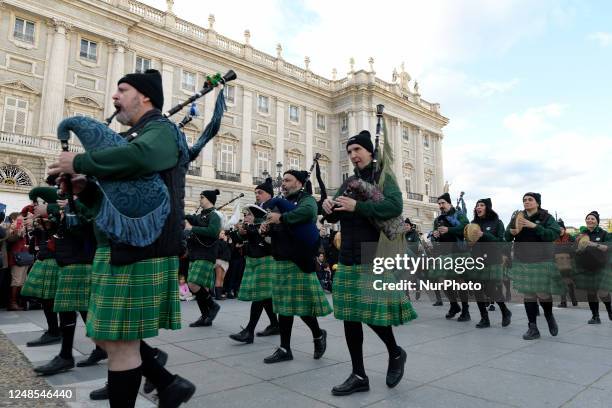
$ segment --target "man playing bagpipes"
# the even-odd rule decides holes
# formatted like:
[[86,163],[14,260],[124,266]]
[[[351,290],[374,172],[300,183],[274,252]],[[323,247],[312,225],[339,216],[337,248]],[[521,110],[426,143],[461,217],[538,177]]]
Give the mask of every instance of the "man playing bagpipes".
[[[48,199],[58,204],[58,228],[54,236],[55,246],[55,259],[59,269],[54,300],[53,312],[59,313],[59,326],[62,338],[60,353],[47,364],[34,368],[35,372],[45,375],[52,375],[73,368],[75,364],[72,351],[76,326],[77,312],[80,312],[83,321],[87,322],[87,312],[89,303],[91,271],[96,245],[92,222],[94,213],[79,201],[69,201],[58,196],[56,188],[46,187],[39,187],[38,191]],[[97,346],[91,354],[80,366],[94,365],[99,361],[107,358],[106,352]],[[67,214],[77,217],[79,222],[70,222]]]
[[187,244],[190,263],[187,281],[190,291],[195,295],[201,315],[198,320],[190,324],[190,327],[211,326],[220,309],[220,305],[214,301],[211,291],[215,290],[215,262],[217,258],[217,242],[222,226],[222,221],[215,209],[216,200],[220,192],[216,189],[202,191],[200,198],[200,205],[203,210],[199,215],[188,215],[185,230],[189,232]]
[[[49,192],[50,188],[36,187],[29,191],[29,197],[34,203],[29,213],[23,214],[26,218],[24,224],[31,233],[36,252],[36,258],[22,288],[21,295],[40,299],[48,328],[39,339],[25,343],[29,347],[42,346],[61,342],[61,333],[59,329],[57,313],[53,312],[53,305],[56,292],[59,270],[55,257],[55,242],[53,236],[56,231],[59,218],[59,208],[56,203],[57,194]],[[43,200],[44,204],[37,201]]]
[[312,332],[314,347],[313,359],[320,359],[325,352],[327,332],[320,328],[316,317],[330,314],[332,310],[318,281],[315,272],[315,255],[318,248],[318,241],[313,245],[308,246],[303,241],[306,237],[298,237],[297,231],[300,225],[315,224],[317,215],[317,205],[315,199],[303,190],[308,178],[308,171],[288,170],[283,174],[282,189],[285,199],[295,204],[295,208],[284,213],[274,212],[268,214],[267,223],[261,226],[260,232],[269,234],[272,239],[272,254],[275,260],[272,292],[273,311],[279,314],[280,346],[273,354],[264,359],[264,363],[270,364],[293,359],[290,344],[294,316],[300,316]]
[[240,301],[251,301],[249,322],[245,328],[238,333],[232,334],[228,337],[236,341],[246,343],[252,343],[254,339],[254,331],[264,309],[271,323],[262,331],[257,333],[257,336],[266,336],[279,334],[279,324],[276,314],[274,313],[272,300],[275,272],[271,244],[259,232],[259,226],[264,222],[266,213],[260,208],[274,196],[272,179],[268,177],[265,182],[255,187],[255,195],[258,206],[247,206],[244,215],[244,222],[238,230],[238,235],[244,242],[246,263],[238,296]]
[[392,281],[396,279],[393,271],[386,271],[379,275],[373,274],[372,259],[363,251],[367,242],[376,246],[377,256],[383,251],[385,256],[404,255],[406,248],[403,233],[402,207],[403,203],[400,191],[392,173],[390,143],[385,143],[386,162],[378,167],[373,159],[374,149],[369,131],[365,130],[348,139],[346,151],[355,167],[355,175],[345,180],[333,199],[326,199],[323,204],[326,221],[333,223],[340,221],[341,241],[338,267],[334,277],[333,290],[334,316],[344,322],[345,337],[351,358],[352,372],[345,382],[332,388],[332,394],[340,396],[369,390],[369,380],[365,372],[363,357],[363,323],[367,324],[385,344],[388,352],[388,367],[386,381],[388,387],[393,388],[401,381],[407,356],[405,351],[397,344],[391,326],[400,325],[416,318],[416,314],[407,296],[401,291],[373,290],[375,280]]
[[[137,246],[119,241],[116,235],[107,235],[100,230],[101,221],[96,219],[97,248],[92,269],[91,290],[86,333],[108,353],[108,395],[111,407],[134,407],[143,374],[158,390],[160,406],[176,407],[190,398],[195,391],[195,386],[184,378],[169,373],[156,358],[156,352],[141,339],[157,336],[159,328],[180,329],[180,309],[177,273],[183,230],[185,177],[189,160],[189,154],[185,138],[174,124],[160,113],[164,101],[161,74],[155,70],[148,70],[144,73],[128,74],[119,80],[117,92],[113,96],[118,122],[131,127],[125,134],[130,136],[127,143],[80,154],[64,151],[56,162],[50,166],[49,174],[81,174],[96,177],[98,185],[114,181],[119,190],[130,188],[130,180],[144,176],[159,177],[168,193],[164,223],[152,243]],[[104,190],[95,189],[96,197],[91,197],[99,208],[109,211]],[[137,191],[132,196],[145,195],[146,191]],[[123,218],[115,217],[116,221],[126,225]]]
[[[452,205],[451,199],[449,193],[445,193],[437,199],[440,214],[434,221],[432,233],[433,251],[434,255],[441,258],[441,263],[429,271],[429,278],[434,279],[460,279],[458,274],[452,269],[446,269],[439,267],[447,262],[447,259],[457,257],[464,257],[469,255],[464,239],[464,228],[469,222],[464,212],[460,211]],[[460,291],[459,296],[463,305],[460,307],[457,301],[457,292],[452,289],[448,289],[445,293],[450,303],[450,307],[445,319],[452,319],[457,313],[461,312],[457,321],[462,322],[466,322],[472,320],[469,311],[469,293],[466,291]]]

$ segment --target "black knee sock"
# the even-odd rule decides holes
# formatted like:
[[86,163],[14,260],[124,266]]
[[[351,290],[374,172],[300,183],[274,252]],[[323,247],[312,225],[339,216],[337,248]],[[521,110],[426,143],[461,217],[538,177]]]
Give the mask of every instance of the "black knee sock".
[[524,304],[529,323],[536,323],[538,307],[538,305],[537,301],[525,301]]
[[290,351],[290,345],[291,335],[294,318],[295,317],[291,316],[279,315],[279,323],[281,342],[280,346],[286,350],[286,351]]
[[113,408],[133,408],[135,405],[140,385],[141,384],[142,370],[141,366],[133,369],[122,371],[108,371],[108,388],[110,407]]
[[508,311],[508,309],[505,303],[506,302],[497,302],[497,303],[499,306],[502,313],[502,314],[506,314]]
[[313,316],[300,316],[301,320],[308,326],[312,333],[313,338],[319,338],[322,334],[322,333],[319,326],[317,318]]
[[540,305],[541,305],[544,312],[545,317],[551,317],[553,313],[552,310],[553,304],[552,300],[550,301],[540,301]]
[[469,312],[469,303],[467,301],[463,301],[461,302],[462,304],[462,312],[465,313]]
[[49,334],[56,336],[60,335],[58,320],[58,316],[57,313],[53,312],[53,308],[54,300],[45,300],[42,302],[43,306],[43,311],[47,322]]
[[599,317],[599,302],[597,301],[589,301],[588,304],[593,316],[595,317],[595,316]]
[[612,302],[609,300],[604,300],[603,302],[608,313],[611,313],[612,311]]
[[212,308],[215,304],[214,299],[210,291],[206,290],[204,292],[205,297],[205,301],[208,308]]
[[351,359],[353,373],[363,378],[366,377],[363,358],[363,335],[362,324],[359,322],[344,321],[344,325],[345,337]]
[[266,312],[270,321],[270,325],[274,326],[278,326],[279,322],[278,321],[277,315],[274,313],[272,299],[267,299],[263,301],[264,309]]
[[251,303],[249,323],[246,328],[249,333],[253,334],[256,326],[260,318],[263,311],[264,307],[263,301],[254,301]]
[[65,359],[72,359],[73,357],[72,351],[74,340],[74,336],[75,332],[77,315],[76,312],[60,312],[59,315],[60,326],[60,330],[62,335],[62,341],[59,356]]
[[401,351],[395,340],[393,332],[391,326],[378,326],[367,324],[379,337],[385,344],[387,348],[390,358],[394,358],[400,355]]
[[569,284],[568,287],[569,294],[570,298],[573,303],[576,303],[577,301],[575,293],[575,284]]
[[201,315],[204,316],[206,315],[208,311],[207,298],[207,292],[202,288],[195,294],[196,300],[196,301],[201,312]]
[[488,318],[488,315],[487,306],[489,302],[479,301],[477,304],[481,317],[482,318]]
[[142,363],[142,373],[147,379],[153,383],[158,391],[164,390],[167,386],[171,384],[175,377],[161,365],[155,358],[158,351],[150,347],[148,344],[141,340],[140,345],[140,351]]

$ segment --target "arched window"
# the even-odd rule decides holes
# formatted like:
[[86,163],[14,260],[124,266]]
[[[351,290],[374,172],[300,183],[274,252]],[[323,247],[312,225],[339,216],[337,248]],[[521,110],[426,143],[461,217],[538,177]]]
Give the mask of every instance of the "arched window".
[[28,174],[20,167],[15,165],[9,164],[0,165],[0,185],[17,186],[33,186],[32,180]]

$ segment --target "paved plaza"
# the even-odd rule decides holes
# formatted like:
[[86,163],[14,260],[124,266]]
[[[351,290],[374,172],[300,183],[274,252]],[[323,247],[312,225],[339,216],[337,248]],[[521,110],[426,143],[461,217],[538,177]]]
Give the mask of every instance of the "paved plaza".
[[[223,300],[221,312],[212,327],[198,328],[187,327],[197,316],[196,302],[182,302],[184,328],[179,331],[162,331],[159,337],[150,340],[151,345],[160,347],[169,354],[168,366],[171,372],[185,376],[197,385],[196,393],[187,407],[293,407],[487,407],[609,407],[612,403],[612,325],[603,310],[601,326],[586,325],[591,313],[585,308],[554,309],[561,330],[557,338],[550,337],[543,317],[538,318],[543,339],[529,342],[521,339],[527,325],[522,303],[510,305],[514,315],[511,327],[502,328],[500,311],[490,312],[493,328],[480,330],[473,327],[479,314],[474,303],[471,308],[472,322],[462,323],[443,319],[448,306],[432,308],[430,300],[414,303],[420,318],[395,330],[396,338],[408,354],[404,379],[395,389],[388,389],[385,384],[387,357],[385,348],[371,330],[365,329],[364,353],[366,369],[370,379],[371,392],[336,398],[330,392],[332,386],[342,382],[351,371],[349,355],[344,339],[342,323],[329,316],[320,320],[321,326],[328,331],[328,349],[323,359],[312,360],[313,345],[309,331],[299,318],[295,323],[292,340],[294,361],[270,365],[263,364],[263,358],[272,353],[279,340],[278,336],[258,338],[250,345],[238,344],[226,337],[247,323],[250,304],[233,300]],[[56,402],[18,403],[7,398],[8,387],[42,389],[45,379],[51,387],[75,387],[77,400],[67,404],[74,407],[106,407],[107,403],[88,401],[89,391],[104,385],[108,368],[105,363],[94,367],[82,368],[47,378],[35,377],[28,364],[17,348],[33,366],[49,361],[59,350],[59,345],[27,349],[24,343],[41,335],[45,322],[42,311],[4,312],[0,314],[0,337],[1,355],[0,406],[62,406]],[[73,351],[77,360],[84,358],[93,348],[80,322]],[[140,394],[137,407],[156,407],[153,394]],[[264,313],[257,329],[262,330],[268,322]]]

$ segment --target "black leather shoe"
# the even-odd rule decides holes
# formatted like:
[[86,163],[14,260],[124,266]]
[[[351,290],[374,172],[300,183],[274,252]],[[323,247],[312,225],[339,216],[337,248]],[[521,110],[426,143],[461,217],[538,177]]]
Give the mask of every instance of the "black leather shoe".
[[456,320],[459,322],[466,322],[471,320],[471,317],[469,311],[466,310],[468,309],[463,309],[458,319]]
[[41,336],[41,337],[35,340],[26,343],[27,348],[28,347],[34,347],[55,344],[60,343],[62,338],[61,335],[52,335],[47,331],[45,331]]
[[550,334],[553,336],[557,336],[558,332],[558,328],[554,315],[551,314],[550,316],[545,316],[546,319],[548,324]]
[[267,336],[276,335],[280,334],[280,330],[278,325],[274,326],[275,325],[269,325],[262,331],[255,334],[259,337]]
[[203,326],[211,326],[219,311],[221,307],[218,303],[214,302],[213,306],[209,309],[209,315],[205,318]]
[[102,349],[98,348],[94,348],[94,349],[86,359],[84,360],[79,361],[76,365],[78,367],[84,367],[96,365],[99,361],[103,360],[108,358],[107,353]]
[[326,350],[326,344],[327,334],[326,330],[321,329],[321,335],[319,338],[313,339],[314,345],[314,351],[313,358],[316,359],[320,359],[324,354]]
[[[157,352],[155,356],[156,361],[163,367],[166,365],[168,358],[168,354],[162,350],[155,348],[156,352]],[[146,379],[143,387],[143,391],[146,393],[151,393],[154,389],[155,391],[155,385],[148,379]]]
[[511,313],[511,311],[507,309],[506,312],[502,312],[502,327],[506,327],[511,324],[512,311]]
[[280,362],[293,360],[293,358],[292,354],[290,350],[286,351],[281,348],[277,348],[277,350],[271,355],[267,357],[262,361],[267,364],[271,364]]
[[227,299],[234,299],[236,298],[235,294],[231,291],[227,293],[226,298]]
[[252,332],[250,332],[246,329],[242,329],[239,333],[229,335],[229,338],[236,341],[248,344],[252,344],[254,340],[254,336]]
[[350,373],[352,374],[343,383],[332,388],[332,394],[336,396],[343,396],[352,394],[356,392],[362,392],[369,391],[369,381],[368,377],[361,378],[357,377],[354,373]]
[[200,318],[194,322],[189,325],[189,327],[201,327],[206,326],[205,324],[207,317],[205,316],[200,316]]
[[431,305],[433,306],[443,306],[443,302],[441,300],[437,300],[436,302]]
[[475,327],[480,329],[481,328],[489,328],[490,326],[490,321],[488,317],[482,317],[480,321]]
[[407,357],[406,353],[400,346],[400,356],[395,358],[390,358],[389,360],[387,373],[386,378],[386,383],[389,388],[393,388],[400,382],[402,378],[404,373],[404,369]]
[[489,311],[495,311],[496,309],[494,304],[490,304],[488,308]]
[[568,306],[567,307],[567,302],[565,301],[563,301],[559,303],[558,306],[560,308],[567,308]]
[[593,316],[588,322],[588,324],[601,324],[601,321],[599,316]]
[[52,375],[69,370],[75,367],[74,358],[66,359],[62,358],[61,356],[57,355],[48,363],[44,365],[33,368],[35,372],[42,375]]
[[175,375],[173,382],[162,391],[158,393],[159,403],[159,408],[178,408],[182,403],[186,403],[192,397],[196,390],[195,385],[186,379],[178,375]]
[[104,387],[98,389],[91,392],[90,392],[89,396],[91,400],[105,400],[109,399],[108,390],[108,383],[105,383]]
[[451,306],[448,312],[445,317],[447,318],[445,319],[452,319],[457,313],[461,312],[461,309],[459,305],[457,304],[451,304]]
[[528,326],[528,331],[523,335],[523,339],[526,340],[530,340],[539,339],[540,337],[540,333],[537,327],[536,323],[529,323]]

